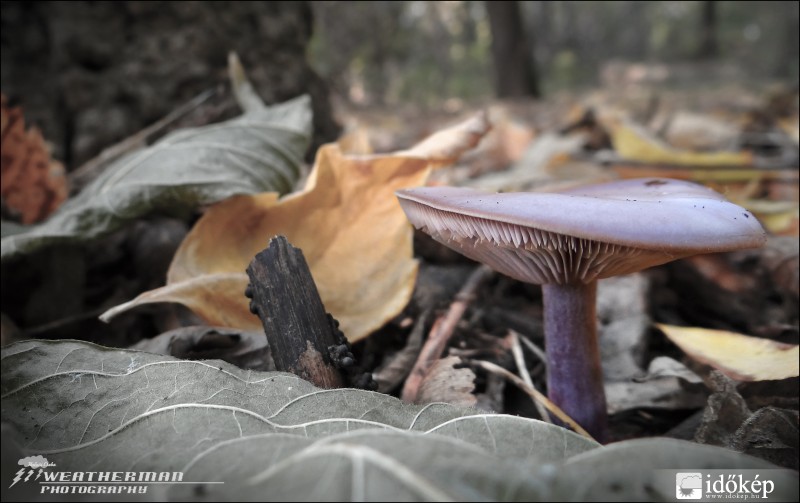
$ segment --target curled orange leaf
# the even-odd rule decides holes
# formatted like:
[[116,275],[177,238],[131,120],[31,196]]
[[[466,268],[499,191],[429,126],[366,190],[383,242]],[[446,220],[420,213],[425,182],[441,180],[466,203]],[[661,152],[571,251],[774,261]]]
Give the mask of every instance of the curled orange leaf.
[[248,280],[244,270],[257,252],[262,250],[273,236],[281,234],[303,251],[326,309],[337,319],[350,342],[364,338],[402,310],[412,294],[418,263],[413,259],[412,230],[394,195],[395,190],[425,184],[431,168],[453,162],[480,139],[490,128],[485,116],[480,116],[431,136],[417,147],[405,151],[378,155],[345,155],[337,144],[324,145],[318,153],[315,165],[303,189],[279,200],[276,193],[234,196],[211,207],[197,223],[176,253],[169,271],[166,286],[146,293],[105,313],[102,318],[107,319],[136,305],[153,302],[177,302],[186,305],[210,324],[248,329],[260,329],[260,321],[249,312],[243,292]]

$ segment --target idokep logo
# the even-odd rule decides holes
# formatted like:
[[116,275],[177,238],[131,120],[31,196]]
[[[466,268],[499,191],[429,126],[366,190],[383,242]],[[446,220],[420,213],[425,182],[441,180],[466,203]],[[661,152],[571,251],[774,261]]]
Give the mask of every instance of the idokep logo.
[[744,503],[754,501],[797,502],[798,480],[796,472],[787,469],[777,468],[745,469],[702,469],[693,472],[671,469],[656,469],[653,488],[657,493],[655,500],[672,501],[690,500],[701,501],[710,501],[723,500],[727,503]]
[[698,472],[682,472],[675,475],[676,491],[676,498],[681,499],[698,500],[703,498],[703,480],[702,473]]

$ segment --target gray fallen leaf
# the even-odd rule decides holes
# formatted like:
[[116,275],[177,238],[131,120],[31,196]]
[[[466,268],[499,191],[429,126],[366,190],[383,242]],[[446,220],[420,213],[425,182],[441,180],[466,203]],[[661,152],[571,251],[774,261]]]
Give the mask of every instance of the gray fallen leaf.
[[145,214],[160,212],[180,215],[199,206],[216,202],[235,194],[271,191],[285,193],[290,191],[300,176],[300,168],[311,134],[311,99],[305,95],[271,107],[253,107],[243,115],[228,121],[197,128],[180,130],[168,135],[150,147],[132,153],[113,163],[75,197],[68,200],[46,222],[33,226],[10,225],[3,220],[0,256],[3,260],[57,243],[85,241],[106,234]]
[[700,387],[688,387],[681,383],[681,379],[674,377],[664,377],[659,379],[640,383],[632,381],[628,382],[618,381],[605,384],[605,390],[609,415],[632,409],[649,408],[667,410],[692,409],[699,409],[705,404],[707,393]]
[[650,326],[650,319],[648,315],[647,293],[650,282],[645,274],[637,273],[602,280],[598,282],[597,303],[597,314],[600,321],[599,333],[600,347],[605,381],[628,381],[642,372],[643,359],[647,343],[646,335]]
[[718,371],[712,371],[708,377],[708,384],[714,391],[709,398],[699,426],[695,434],[695,441],[704,444],[719,446],[760,458],[781,466],[797,469],[798,465],[797,452],[800,435],[798,431],[798,414],[796,410],[788,410],[775,407],[764,407],[752,412],[738,391],[736,382]]
[[796,470],[798,469],[798,458],[797,453],[800,434],[798,430],[798,411],[781,409],[774,407],[765,407],[756,411],[748,418],[742,424],[737,430],[731,443],[730,448],[768,461],[774,464]]
[[[604,499],[639,501],[665,495],[650,486],[658,468],[774,468],[769,463],[723,449],[667,439],[623,442],[603,448],[563,428],[530,419],[499,414],[486,414],[445,404],[407,405],[390,396],[356,389],[321,390],[291,374],[242,370],[220,361],[187,361],[150,353],[108,348],[77,341],[24,341],[2,348],[2,420],[16,430],[17,455],[39,455],[56,464],[55,470],[183,472],[186,485],[157,485],[139,499],[172,500],[273,500],[538,501]],[[782,472],[773,472],[778,496],[797,487]]]
[[658,356],[651,361],[648,367],[646,375],[635,378],[635,382],[646,382],[659,379],[666,377],[677,377],[688,383],[701,385],[703,382],[702,378],[683,364],[672,358],[665,356]]
[[[325,494],[348,500],[367,495],[372,499],[529,499],[539,495],[537,481],[530,476],[538,463],[557,462],[598,445],[565,429],[534,420],[438,404],[412,407],[388,395],[353,389],[320,390],[291,374],[241,370],[221,361],[189,361],[143,352],[107,348],[77,341],[24,341],[2,349],[2,418],[19,431],[24,451],[44,456],[61,470],[170,471],[190,471],[196,466],[206,466],[202,480],[226,481],[227,498],[258,499],[305,499]],[[265,496],[264,483],[271,483],[269,493],[275,496]],[[372,484],[374,472],[383,483]],[[248,474],[247,484],[241,482],[242,473]],[[236,469],[248,464],[249,470]]]
[[736,389],[736,382],[719,371],[713,370],[707,375],[707,384],[714,391],[708,398],[701,423],[696,432],[694,440],[699,443],[712,445],[725,446],[731,446],[736,430],[752,414],[746,402]]
[[[775,470],[775,465],[731,451],[674,439],[652,438],[620,442],[573,457],[561,466],[553,480],[553,501],[676,501],[675,470],[699,471],[715,469],[740,470],[750,469],[771,470],[764,478],[768,477],[775,483],[775,491],[769,495],[769,500],[786,501],[795,501],[798,489],[797,473],[789,470]],[[671,470],[664,473],[658,470]]]

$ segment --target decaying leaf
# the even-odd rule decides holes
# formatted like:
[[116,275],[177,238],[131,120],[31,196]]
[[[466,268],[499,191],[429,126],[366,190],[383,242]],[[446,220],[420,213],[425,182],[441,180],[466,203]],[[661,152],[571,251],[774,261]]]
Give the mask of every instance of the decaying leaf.
[[51,159],[49,150],[39,130],[33,127],[26,130],[21,107],[8,107],[6,95],[0,95],[0,135],[2,139],[2,165],[0,169],[0,192],[6,205],[12,210],[19,213],[22,223],[29,224],[43,220],[60,206],[67,196],[68,191],[64,168],[62,164]]
[[661,324],[657,324],[658,328],[673,342],[694,359],[717,369],[734,379],[744,381],[776,380],[798,376],[800,372],[800,346],[785,344],[766,339],[748,336],[726,331],[689,327],[681,327]]
[[467,407],[473,407],[476,403],[476,398],[473,394],[475,374],[470,368],[455,368],[462,363],[461,357],[449,356],[440,359],[435,362],[423,379],[415,403],[421,404],[441,402]]
[[244,272],[250,260],[276,235],[285,235],[292,244],[303,251],[326,309],[340,322],[340,327],[351,342],[364,338],[402,310],[411,296],[417,269],[412,250],[412,230],[394,195],[395,190],[424,184],[431,168],[450,164],[462,153],[476,144],[490,127],[484,116],[478,116],[446,130],[436,133],[412,149],[396,153],[365,156],[345,155],[336,143],[321,147],[305,188],[280,200],[275,193],[235,196],[210,208],[198,222],[177,251],[168,274],[167,286],[143,294],[131,301],[106,312],[102,318],[107,320],[120,312],[140,304],[156,302],[176,302],[184,304],[212,325],[258,330],[261,326],[260,320],[249,312],[247,299],[242,295],[249,279]]

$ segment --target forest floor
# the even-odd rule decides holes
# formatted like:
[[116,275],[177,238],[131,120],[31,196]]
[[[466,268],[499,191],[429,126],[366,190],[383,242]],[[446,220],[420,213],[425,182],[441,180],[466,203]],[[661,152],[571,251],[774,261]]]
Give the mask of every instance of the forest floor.
[[[343,151],[361,155],[403,151],[434,132],[486,110],[493,128],[474,149],[464,154],[454,165],[434,170],[427,184],[477,187],[497,191],[545,191],[632,177],[668,177],[704,183],[757,215],[770,235],[764,248],[690,258],[599,283],[597,314],[612,441],[664,435],[740,451],[798,470],[798,374],[780,379],[750,371],[750,353],[728,360],[716,358],[734,338],[683,348],[667,332],[707,329],[716,334],[740,334],[775,343],[766,350],[776,352],[800,343],[798,276],[798,90],[779,88],[757,92],[740,89],[655,91],[637,87],[617,90],[561,95],[538,101],[491,102],[479,107],[451,101],[440,111],[337,105],[337,114],[346,131],[339,142]],[[352,345],[361,368],[372,373],[379,390],[399,397],[424,343],[453,309],[464,309],[451,323],[430,384],[414,395],[417,402],[446,402],[539,419],[543,408],[529,396],[530,387],[547,392],[541,288],[494,273],[476,273],[480,266],[416,231],[413,243],[419,269],[411,301],[371,335]],[[145,291],[161,287],[173,255],[198,217],[185,218],[150,216],[89,245],[48,249],[26,258],[22,265],[3,267],[3,344],[29,338],[86,340],[114,347],[131,347],[186,358],[223,359],[247,369],[272,370],[269,349],[252,332],[209,328],[189,310],[176,304],[153,304],[122,314],[109,325],[97,321],[98,314]],[[216,113],[201,106],[190,125],[198,126]],[[486,361],[530,381],[521,387]]]

